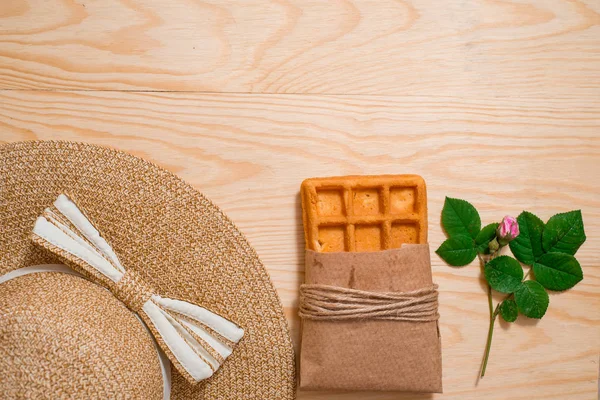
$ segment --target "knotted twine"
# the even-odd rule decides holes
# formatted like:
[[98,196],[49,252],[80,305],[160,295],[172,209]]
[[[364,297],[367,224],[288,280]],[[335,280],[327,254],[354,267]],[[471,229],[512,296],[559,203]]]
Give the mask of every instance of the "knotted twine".
[[439,319],[438,308],[438,299],[437,284],[427,287],[405,292],[375,292],[318,284],[304,284],[300,286],[299,316],[304,319],[331,321],[369,319],[402,321],[427,322]]

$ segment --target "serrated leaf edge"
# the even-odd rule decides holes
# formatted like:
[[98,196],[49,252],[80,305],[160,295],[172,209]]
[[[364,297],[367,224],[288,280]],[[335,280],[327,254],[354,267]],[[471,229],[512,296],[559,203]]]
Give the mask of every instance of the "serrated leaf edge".
[[[487,262],[484,266],[484,276],[488,284],[495,290],[501,293],[509,294],[517,291],[524,277],[524,273],[519,261],[514,258],[507,255],[502,255]],[[490,283],[486,274],[486,270],[489,268],[495,271],[499,270],[493,269],[493,264],[504,259],[514,260],[519,266],[521,273],[520,278],[518,278],[520,282],[514,290],[509,292],[505,291],[498,290],[497,288],[492,287],[491,283]],[[504,274],[515,278],[517,278],[513,276],[508,274]],[[503,273],[505,272],[498,271]]]
[[[573,210],[561,213],[557,213],[549,218],[545,225],[547,225],[549,221],[553,218],[558,216],[565,215],[573,213],[577,213],[580,217],[581,223],[582,228],[583,240],[573,255],[575,254],[587,239],[585,232],[585,227],[583,221],[583,216],[580,208],[576,210]],[[552,246],[549,250],[544,247],[543,234],[542,235],[542,248],[545,254],[553,252],[562,253],[558,251],[552,251]],[[564,233],[561,237],[557,239],[553,246],[555,245],[573,229],[574,229],[574,225],[571,225],[568,231]],[[563,253],[566,254],[571,254],[569,253]]]
[[[472,262],[477,256],[477,251],[474,242],[470,236],[462,235],[457,235],[452,237],[448,237],[435,251],[436,254],[445,262],[449,265],[455,267],[461,267],[466,266]],[[465,249],[453,250],[456,251],[464,251],[473,250],[474,252],[473,258],[468,262],[464,264],[456,265],[458,264],[451,264],[440,252],[441,247],[447,242],[451,240],[454,240],[461,237],[462,237],[466,238],[471,241],[473,247],[469,249]]]
[[[563,292],[567,290],[571,289],[584,279],[583,269],[581,265],[577,259],[572,255],[567,253],[557,252],[548,252],[542,255],[544,256],[550,254],[566,255],[572,257],[576,261],[580,268],[582,273],[578,281],[571,286],[565,289],[560,289],[560,290],[549,288],[545,286],[540,282],[536,279],[535,279],[544,289],[549,290],[555,292]],[[536,264],[545,268],[554,269],[546,265],[538,263],[539,259],[534,262],[532,266],[534,275],[535,277],[535,268]],[[553,269],[556,271],[567,274],[569,274],[565,272],[560,270]]]
[[[481,226],[481,218],[478,211],[475,206],[466,200],[457,198],[453,198],[446,195],[443,209],[444,208],[447,202],[447,200],[454,200],[459,202],[463,202],[467,204],[472,207],[475,211],[479,219],[479,225]],[[460,216],[460,215],[456,210],[452,204],[448,202],[449,206],[453,208],[452,209],[459,218],[462,224],[466,227],[468,226]],[[469,232],[468,238],[469,237],[474,240],[478,233],[474,235]],[[448,235],[449,236],[450,236],[447,231],[445,226],[443,226],[444,230]],[[481,231],[481,227],[480,227],[479,231]],[[469,231],[467,227],[467,232]],[[455,235],[458,236],[460,235]]]
[[[520,288],[515,291],[515,302],[517,303],[517,307],[519,312],[520,313],[526,317],[532,319],[540,319],[544,317],[545,315],[549,306],[549,298],[548,301],[548,305],[546,308],[546,309],[543,314],[539,317],[530,317],[523,313],[520,308],[517,301],[516,300],[516,294],[517,292]],[[530,281],[538,283],[542,288],[545,292],[545,288],[538,282],[534,280],[528,280],[522,282],[522,287],[526,287],[527,286],[523,284],[526,282],[528,282]],[[548,295],[547,292],[546,295]]]

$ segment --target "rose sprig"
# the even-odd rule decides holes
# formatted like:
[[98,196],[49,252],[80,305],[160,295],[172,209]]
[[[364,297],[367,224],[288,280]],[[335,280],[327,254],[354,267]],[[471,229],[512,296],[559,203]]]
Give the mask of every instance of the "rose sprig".
[[[514,322],[520,314],[530,318],[540,319],[544,316],[549,304],[549,297],[547,291],[563,291],[571,288],[583,279],[583,272],[580,264],[574,256],[586,239],[581,211],[577,210],[554,215],[545,223],[531,212],[523,211],[516,219],[507,215],[500,223],[492,223],[482,228],[479,214],[475,207],[465,200],[446,197],[442,213],[442,225],[448,237],[435,252],[451,266],[465,266],[478,257],[487,286],[490,317],[487,342],[481,369],[480,376],[484,377],[490,351],[495,321],[499,314],[506,322]],[[493,303],[492,290],[506,294],[505,298],[494,307]],[[508,245],[515,258],[499,253]],[[529,270],[525,274],[522,265],[529,266]]]

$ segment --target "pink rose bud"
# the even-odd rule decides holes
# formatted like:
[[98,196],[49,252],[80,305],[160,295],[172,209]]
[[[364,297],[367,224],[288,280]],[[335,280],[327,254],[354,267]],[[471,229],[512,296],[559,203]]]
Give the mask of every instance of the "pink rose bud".
[[517,221],[514,217],[510,216],[505,216],[499,225],[497,229],[497,235],[499,243],[504,246],[514,239],[519,235],[519,226]]

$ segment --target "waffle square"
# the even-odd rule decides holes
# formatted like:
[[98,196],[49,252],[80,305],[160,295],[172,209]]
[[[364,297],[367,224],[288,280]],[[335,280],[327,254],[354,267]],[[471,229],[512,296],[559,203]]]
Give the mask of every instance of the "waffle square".
[[375,251],[398,248],[404,243],[413,243],[420,244],[427,243],[427,206],[426,187],[423,178],[417,175],[382,175],[378,176],[352,176],[306,179],[301,186],[304,231],[307,249],[322,252],[350,252]]

